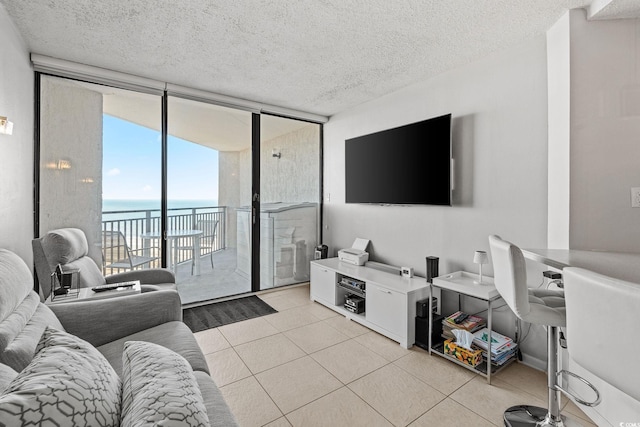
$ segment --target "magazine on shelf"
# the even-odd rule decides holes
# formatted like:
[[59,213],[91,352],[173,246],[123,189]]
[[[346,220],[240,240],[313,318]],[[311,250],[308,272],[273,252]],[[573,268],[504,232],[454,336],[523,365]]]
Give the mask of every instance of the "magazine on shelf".
[[[510,337],[506,336],[492,330],[491,335],[491,350],[492,356],[508,350],[515,345]],[[488,339],[489,331],[486,327],[479,330],[474,333],[474,338],[473,343],[484,350],[487,350],[488,344]]]
[[459,323],[455,323],[454,319],[463,314],[465,314],[461,311],[458,311],[445,318],[442,322],[443,326],[445,326],[454,329],[461,329],[473,332],[479,328],[485,326],[486,322],[482,317],[477,316],[473,315],[469,315],[466,319]]
[[[513,342],[502,347],[498,353],[492,353],[491,358],[491,363],[497,366],[502,365],[516,356],[517,349],[518,347],[516,343]],[[487,351],[483,349],[483,357],[487,360]]]

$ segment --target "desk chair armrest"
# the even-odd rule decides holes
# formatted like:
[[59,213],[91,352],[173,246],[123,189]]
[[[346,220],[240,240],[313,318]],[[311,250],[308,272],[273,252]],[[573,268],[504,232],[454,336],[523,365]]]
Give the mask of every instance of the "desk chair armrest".
[[172,321],[182,321],[182,307],[178,292],[173,290],[158,291],[91,301],[81,301],[51,305],[50,307],[62,324],[66,331],[83,339],[95,346],[99,346],[104,344],[161,324]]
[[175,283],[175,276],[173,272],[167,269],[161,269],[152,269],[136,270],[113,274],[105,277],[107,284],[135,280],[139,280],[143,284],[152,284]]

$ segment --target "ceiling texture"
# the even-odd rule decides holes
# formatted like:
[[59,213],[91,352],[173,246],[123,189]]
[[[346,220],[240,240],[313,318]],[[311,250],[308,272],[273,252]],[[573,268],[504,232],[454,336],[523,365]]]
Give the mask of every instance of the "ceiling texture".
[[271,0],[0,0],[15,23],[31,52],[229,96],[320,115],[328,116],[455,68],[545,32],[569,9],[585,8],[590,19],[635,18],[640,16],[640,0],[592,0],[562,0],[303,0],[299,1]]

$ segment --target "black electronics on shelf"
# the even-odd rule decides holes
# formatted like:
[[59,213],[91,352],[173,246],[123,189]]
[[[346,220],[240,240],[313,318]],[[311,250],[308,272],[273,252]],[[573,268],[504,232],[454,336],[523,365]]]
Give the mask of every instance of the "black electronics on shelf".
[[[416,317],[424,318],[428,318],[429,314],[429,299],[428,298],[416,301]],[[433,296],[431,306],[431,311],[435,313],[437,310],[437,306],[438,298]]]
[[365,298],[355,295],[345,295],[345,301],[344,308],[351,312],[356,314],[360,314],[365,312]]
[[337,284],[340,287],[348,291],[349,292],[361,297],[365,299],[366,287],[366,282],[352,278],[345,276],[344,275]]
[[[415,345],[427,350],[429,349],[429,317],[415,317]],[[433,320],[432,342],[434,346],[445,341],[442,335],[443,331],[442,322],[445,316],[434,315]]]

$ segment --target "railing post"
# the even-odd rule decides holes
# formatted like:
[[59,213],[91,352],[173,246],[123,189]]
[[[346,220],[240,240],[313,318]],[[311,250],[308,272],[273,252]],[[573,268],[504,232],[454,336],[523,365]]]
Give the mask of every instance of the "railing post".
[[191,229],[194,230],[196,229],[197,220],[196,215],[197,208],[192,208],[191,223]]
[[227,220],[227,207],[225,206],[221,208],[223,209],[222,213],[222,220],[221,222],[223,227],[222,228],[223,232],[222,233],[222,249],[226,249],[226,232],[227,228],[226,224]]
[[[145,213],[145,222],[144,227],[145,233],[151,232],[152,225],[151,222],[151,210],[146,210]],[[144,256],[150,256],[150,251],[151,239],[143,239],[143,252]]]

